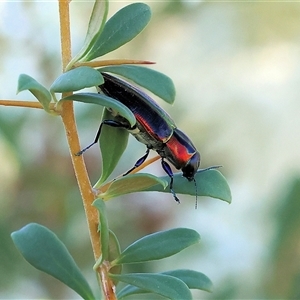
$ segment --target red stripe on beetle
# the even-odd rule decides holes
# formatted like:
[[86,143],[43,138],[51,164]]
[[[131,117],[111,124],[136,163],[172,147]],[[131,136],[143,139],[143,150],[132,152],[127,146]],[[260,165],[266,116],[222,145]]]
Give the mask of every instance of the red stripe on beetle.
[[194,155],[195,151],[191,153],[189,152],[187,147],[181,143],[179,141],[174,134],[171,137],[166,144],[166,146],[170,151],[176,160],[178,164],[178,166],[185,166],[192,156]]

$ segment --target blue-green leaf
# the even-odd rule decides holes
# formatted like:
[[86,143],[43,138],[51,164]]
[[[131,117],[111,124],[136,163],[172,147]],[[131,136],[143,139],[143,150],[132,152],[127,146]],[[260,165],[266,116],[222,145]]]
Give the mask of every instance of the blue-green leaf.
[[25,259],[36,268],[56,278],[67,285],[85,299],[94,299],[92,291],[72,257],[65,246],[54,233],[45,227],[35,223],[32,223],[25,226],[21,229],[12,233],[12,238],[14,243]]
[[84,57],[86,53],[90,50],[99,36],[100,36],[105,24],[107,17],[108,11],[108,7],[109,5],[108,0],[95,0],[94,6],[92,12],[90,19],[86,36],[83,47],[82,48],[78,54],[72,60],[72,64],[77,61]]
[[126,283],[137,287],[148,292],[154,293],[173,300],[188,300],[193,298],[189,289],[185,283],[179,279],[175,277],[163,274],[139,273],[132,273],[134,274],[116,275],[110,274],[110,277]]
[[150,293],[152,293],[147,290],[142,289],[132,285],[129,284],[125,286],[125,287],[118,291],[117,296],[117,297],[119,300],[129,296],[132,295],[141,294]]
[[143,262],[161,259],[167,257],[171,256],[194,244],[199,243],[200,239],[199,234],[195,231],[191,229],[183,228],[178,228],[169,230],[158,232],[148,235],[138,240],[132,244],[128,246],[114,262],[112,262],[112,265],[116,264],[135,263]]
[[141,66],[131,65],[121,65],[117,66],[110,66],[97,69],[101,72],[109,72],[120,75],[129,79],[133,81],[139,85],[147,89],[168,103],[172,104],[175,99],[175,87],[172,80],[167,76],[157,71],[147,68]]
[[[230,188],[224,176],[218,171],[213,169],[204,171],[200,169],[196,174],[195,178],[197,186],[197,196],[206,196],[219,199],[227,202],[231,204],[231,193]],[[181,194],[186,194],[194,196],[196,195],[195,185],[193,181],[189,182],[186,178],[182,177],[182,173],[180,172],[175,174],[174,175],[174,182],[173,187],[176,193]],[[144,189],[148,191],[170,192],[169,188],[163,189],[158,185]],[[161,179],[169,180],[169,176],[162,176]]]
[[[212,283],[209,278],[205,275],[203,273],[191,270],[181,269],[177,269],[179,270],[174,270],[161,273],[162,274],[172,276],[177,278],[181,280],[187,285],[189,289],[197,289],[212,292]],[[149,291],[137,287],[132,285],[127,285],[119,291],[117,295],[119,300],[120,299],[127,297],[131,295],[145,293],[149,293]]]
[[30,76],[25,74],[21,74],[19,77],[18,82],[18,86],[17,93],[18,93],[25,90],[29,90],[37,99],[41,104],[46,111],[50,113],[49,106],[49,105],[51,101],[51,95],[49,91],[42,85],[35,80],[35,79]]
[[90,51],[86,56],[86,60],[91,60],[101,56],[116,49],[120,47],[131,40],[141,32],[145,27],[148,23],[151,17],[151,12],[149,6],[145,4],[141,3],[135,3],[125,7],[119,11],[111,18],[107,21],[101,34],[97,39],[94,44]]
[[210,279],[204,274],[200,272],[192,270],[184,269],[176,269],[178,270],[173,270],[164,272],[161,274],[167,274],[165,275],[173,276],[181,280],[191,289],[196,289],[203,290],[208,292],[212,292],[213,286],[213,285]]
[[100,105],[109,108],[113,109],[116,113],[127,119],[131,126],[135,125],[136,121],[135,117],[131,110],[121,103],[112,98],[107,96],[103,94],[91,93],[78,93],[66,97],[60,100],[60,102],[62,101],[71,100],[80,102],[84,103],[88,103]]
[[57,78],[50,87],[50,91],[55,93],[56,92],[62,93],[65,92],[77,91],[86,88],[96,86],[103,84],[104,80],[101,74],[93,68],[85,66],[80,67],[76,68],[64,73]]

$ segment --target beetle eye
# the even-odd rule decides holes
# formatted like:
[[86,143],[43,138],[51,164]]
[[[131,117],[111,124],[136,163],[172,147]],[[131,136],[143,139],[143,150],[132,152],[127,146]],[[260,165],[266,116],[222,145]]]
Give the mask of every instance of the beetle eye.
[[182,168],[183,176],[185,177],[190,181],[192,181],[194,178],[194,176],[198,169],[200,164],[200,156],[199,152],[196,152],[190,159],[186,165]]

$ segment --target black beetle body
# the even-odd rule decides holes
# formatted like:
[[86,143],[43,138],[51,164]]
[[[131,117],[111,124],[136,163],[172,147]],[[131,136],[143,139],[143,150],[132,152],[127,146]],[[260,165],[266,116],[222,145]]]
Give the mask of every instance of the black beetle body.
[[182,170],[184,176],[190,181],[194,180],[195,184],[194,176],[198,169],[200,164],[200,155],[190,139],[181,131],[177,128],[174,122],[168,114],[151,98],[140,90],[128,83],[120,79],[105,73],[101,73],[104,78],[104,83],[98,87],[106,95],[120,102],[130,109],[136,118],[136,124],[132,127],[126,119],[118,115],[115,120],[104,120],[101,124],[94,142],[78,153],[81,154],[98,141],[101,131],[102,125],[107,125],[117,127],[125,128],[140,142],[146,145],[147,149],[146,154],[137,161],[133,168],[124,174],[125,176],[145,161],[148,155],[150,150],[154,150],[160,155],[162,159],[161,163],[163,168],[170,178],[170,190],[178,203],[179,201],[173,189],[173,174],[171,169],[165,159],[172,163],[177,170]]

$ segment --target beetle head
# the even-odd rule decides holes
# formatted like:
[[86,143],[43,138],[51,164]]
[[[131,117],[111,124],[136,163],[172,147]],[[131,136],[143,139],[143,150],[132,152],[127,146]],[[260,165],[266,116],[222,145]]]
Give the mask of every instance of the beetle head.
[[194,176],[198,169],[200,164],[200,155],[198,151],[194,153],[194,154],[187,163],[182,169],[183,175],[185,177],[190,181],[194,180]]

